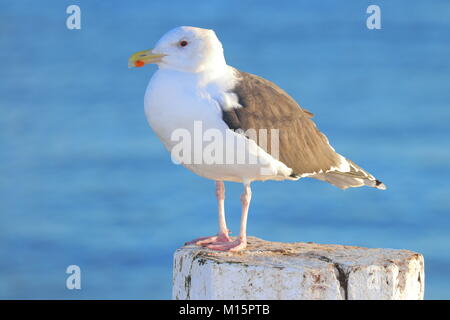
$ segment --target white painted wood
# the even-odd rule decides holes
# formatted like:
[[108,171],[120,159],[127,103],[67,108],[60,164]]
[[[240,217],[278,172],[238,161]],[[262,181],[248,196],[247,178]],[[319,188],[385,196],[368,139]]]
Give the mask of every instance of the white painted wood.
[[175,252],[173,274],[173,299],[339,299],[424,299],[424,260],[422,255],[408,250],[376,249],[337,245],[324,245],[312,243],[286,243],[268,242],[251,236],[248,240],[248,247],[245,251],[236,253],[219,252],[192,245],[182,247]]

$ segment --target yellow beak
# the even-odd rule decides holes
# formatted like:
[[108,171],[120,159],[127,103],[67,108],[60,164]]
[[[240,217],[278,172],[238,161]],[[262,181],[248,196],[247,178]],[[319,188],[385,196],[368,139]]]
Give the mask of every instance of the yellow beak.
[[128,67],[141,67],[145,65],[146,64],[152,64],[157,63],[162,61],[162,58],[166,55],[164,54],[156,54],[151,51],[153,50],[145,50],[134,53],[129,59],[128,62]]

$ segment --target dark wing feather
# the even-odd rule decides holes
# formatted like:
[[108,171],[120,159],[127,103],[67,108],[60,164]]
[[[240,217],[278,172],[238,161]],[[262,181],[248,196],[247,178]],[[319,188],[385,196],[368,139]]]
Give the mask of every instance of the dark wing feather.
[[223,119],[231,129],[241,129],[245,131],[249,129],[268,129],[268,147],[266,151],[270,152],[270,129],[279,129],[279,160],[294,170],[293,174],[299,176],[303,174],[325,171],[340,164],[340,157],[329,145],[326,136],[319,131],[311,119],[312,113],[303,109],[284,91],[273,83],[255,75],[236,70],[240,79],[233,90],[238,97],[242,108],[236,108],[223,112]]

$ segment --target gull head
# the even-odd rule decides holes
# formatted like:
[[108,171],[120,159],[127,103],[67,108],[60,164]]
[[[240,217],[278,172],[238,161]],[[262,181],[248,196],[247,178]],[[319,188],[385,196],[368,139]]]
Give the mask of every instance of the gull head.
[[202,72],[212,68],[222,67],[226,64],[221,43],[213,30],[183,26],[175,28],[164,34],[153,49],[140,51],[134,54],[129,58],[128,67],[141,67],[147,64],[157,64],[159,68],[169,69],[186,72]]

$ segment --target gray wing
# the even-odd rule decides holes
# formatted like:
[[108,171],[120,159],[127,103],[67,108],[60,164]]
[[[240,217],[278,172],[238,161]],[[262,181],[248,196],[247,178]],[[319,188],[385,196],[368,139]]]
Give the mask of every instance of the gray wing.
[[268,129],[268,141],[271,141],[270,129],[279,129],[279,160],[294,170],[292,175],[297,176],[326,171],[333,167],[340,166],[341,158],[329,144],[326,136],[319,131],[311,119],[313,115],[299,106],[286,92],[273,83],[255,75],[236,70],[239,80],[232,92],[236,94],[242,107],[223,111],[223,119],[231,129],[241,129],[245,131],[249,129]]

